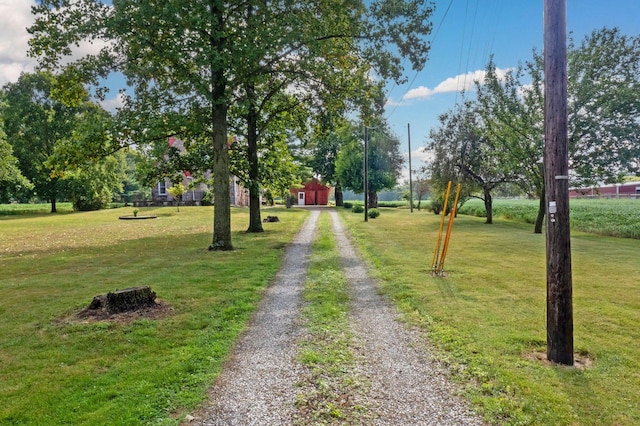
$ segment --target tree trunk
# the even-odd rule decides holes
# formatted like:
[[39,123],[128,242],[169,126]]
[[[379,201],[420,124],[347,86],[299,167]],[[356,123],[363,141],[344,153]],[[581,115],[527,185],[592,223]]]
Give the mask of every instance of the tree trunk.
[[370,208],[377,208],[378,206],[378,196],[377,192],[373,191],[369,191],[368,198],[369,209]]
[[[229,161],[227,126],[227,112],[226,83],[224,70],[213,68],[211,77],[212,97],[213,152],[214,204],[213,240],[208,250],[232,250],[231,235],[230,202],[230,184]],[[221,10],[211,12],[215,18],[221,20],[223,15]],[[215,39],[212,43],[221,42]],[[218,44],[213,48],[219,48]],[[220,27],[224,24],[219,23]]]
[[492,205],[492,198],[491,194],[490,189],[486,188],[484,188],[484,204],[486,212],[486,219],[485,223],[487,224],[491,224],[493,223],[492,218],[493,220]]
[[336,206],[340,207],[343,206],[343,193],[341,187],[342,186],[338,183],[336,183],[335,190],[335,196]]
[[57,213],[57,208],[56,204],[57,198],[57,178],[52,178],[52,179],[49,186],[50,190],[49,189],[49,194],[51,205],[51,213]]
[[537,216],[534,228],[534,233],[539,234],[543,233],[542,232],[543,223],[545,215],[545,191],[543,188],[539,201],[539,207]]
[[247,84],[245,88],[249,104],[249,110],[247,114],[247,127],[248,131],[247,138],[247,154],[249,170],[249,226],[246,232],[253,233],[264,232],[261,219],[261,211],[259,187],[259,163],[257,143],[258,136],[257,133],[257,115],[255,103],[255,88],[253,84]]

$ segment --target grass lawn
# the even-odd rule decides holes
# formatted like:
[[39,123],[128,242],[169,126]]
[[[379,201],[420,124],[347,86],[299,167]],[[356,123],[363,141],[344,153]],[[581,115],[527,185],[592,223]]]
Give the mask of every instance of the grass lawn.
[[[248,209],[232,210],[233,252],[210,252],[206,250],[211,240],[213,207],[181,207],[178,213],[174,208],[140,209],[140,214],[156,214],[158,219],[121,221],[118,216],[132,213],[130,208],[83,213],[13,215],[0,217],[0,399],[0,425],[93,425],[176,424],[206,397],[207,388],[220,370],[223,360],[259,301],[263,289],[273,277],[279,265],[284,247],[300,227],[308,212],[300,209],[270,209],[268,214],[279,216],[281,222],[265,224],[266,233],[247,235]],[[128,322],[76,320],[73,315],[91,302],[93,296],[115,290],[149,284],[160,300],[171,307],[170,314],[158,319],[141,318]]]
[[495,424],[576,425],[640,425],[640,265],[640,241],[572,232],[575,348],[580,357],[590,364],[583,368],[551,366],[538,359],[546,351],[545,296],[546,291],[544,235],[533,235],[531,226],[498,219],[494,225],[483,225],[484,219],[461,215],[456,219],[445,266],[448,275],[444,278],[433,277],[429,274],[440,217],[430,213],[382,208],[380,217],[365,223],[360,215],[345,209],[338,210],[372,267],[373,273],[381,279],[384,292],[397,302],[410,322],[424,328],[437,347],[444,362],[449,363],[476,408]]

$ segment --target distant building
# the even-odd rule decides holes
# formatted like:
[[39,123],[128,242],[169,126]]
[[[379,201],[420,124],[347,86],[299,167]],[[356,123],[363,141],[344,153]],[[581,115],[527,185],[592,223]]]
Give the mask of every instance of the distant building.
[[574,188],[570,189],[570,197],[575,198],[596,198],[600,197],[609,198],[640,198],[640,181],[628,182],[617,184],[595,186],[587,188]]
[[289,191],[296,197],[296,205],[328,205],[330,187],[321,184],[317,179],[313,179],[312,181],[306,182],[302,188],[294,188]]
[[[188,205],[201,205],[204,194],[211,190],[203,182],[192,188],[193,178],[190,171],[184,171],[182,183],[187,190],[182,196],[180,203]],[[239,179],[235,176],[231,175],[229,184],[230,198],[230,205],[244,207],[249,206],[249,191],[241,185]],[[151,190],[151,202],[146,204],[157,205],[169,205],[174,204],[175,200],[166,189],[173,185],[167,178],[157,183]],[[179,139],[173,137],[168,139],[168,145],[177,149],[181,152],[185,151],[184,143]],[[210,178],[211,172],[207,171],[205,175],[206,180]]]

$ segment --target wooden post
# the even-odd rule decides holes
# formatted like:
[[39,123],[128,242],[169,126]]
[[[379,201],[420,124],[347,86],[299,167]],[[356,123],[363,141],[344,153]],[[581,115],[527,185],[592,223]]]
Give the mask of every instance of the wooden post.
[[549,361],[569,365],[574,364],[571,259],[569,212],[569,203],[567,99],[567,44],[566,21],[566,0],[544,0],[544,62],[545,92],[545,185],[547,208],[546,233],[547,289],[547,357]]
[[413,196],[412,175],[412,171],[411,152],[410,129],[410,123],[407,124],[408,138],[408,157],[409,171],[409,175],[410,203],[410,212],[413,213]]

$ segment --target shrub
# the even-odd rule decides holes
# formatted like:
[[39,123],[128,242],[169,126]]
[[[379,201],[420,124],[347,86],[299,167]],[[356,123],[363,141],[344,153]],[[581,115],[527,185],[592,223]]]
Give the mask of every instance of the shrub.
[[213,192],[208,190],[204,190],[202,195],[201,204],[203,206],[211,206],[213,203]]
[[378,209],[374,208],[369,210],[368,211],[368,217],[372,219],[374,219],[380,216],[380,212]]
[[344,208],[347,209],[351,209],[353,207],[353,203],[349,202],[344,202],[343,205]]
[[352,212],[356,213],[360,213],[364,212],[364,206],[360,205],[354,205],[352,208]]

